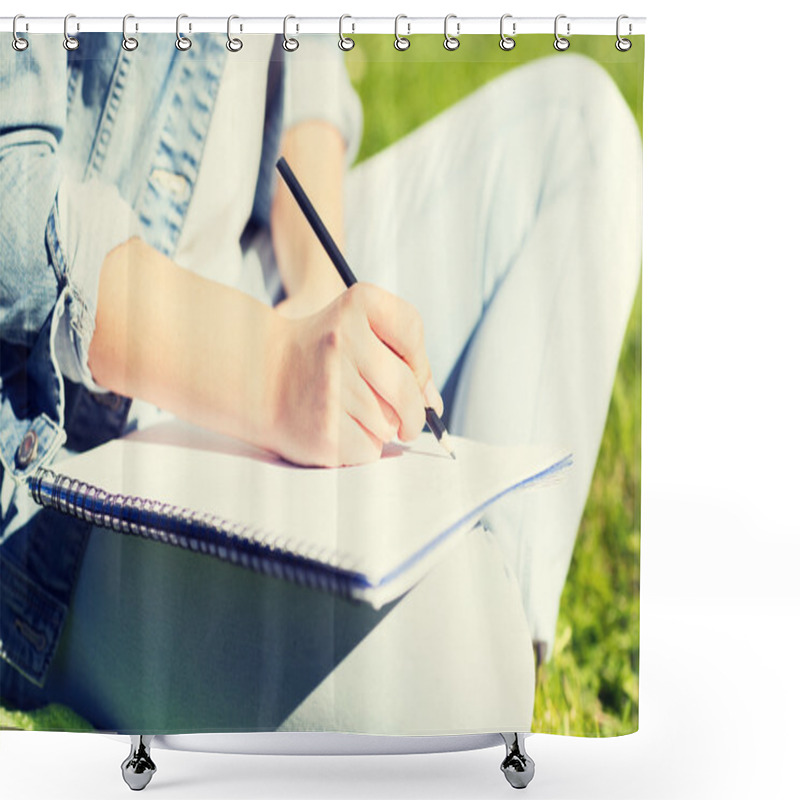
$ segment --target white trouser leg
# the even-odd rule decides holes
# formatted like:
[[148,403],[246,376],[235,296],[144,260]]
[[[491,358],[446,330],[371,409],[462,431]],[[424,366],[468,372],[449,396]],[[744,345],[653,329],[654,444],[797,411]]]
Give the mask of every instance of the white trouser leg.
[[639,276],[641,216],[641,143],[635,121],[605,70],[583,56],[557,56],[515,69],[487,85],[350,173],[346,190],[347,246],[355,273],[408,299],[422,314],[435,381],[442,386],[471,336],[451,410],[451,431],[496,444],[548,441],[569,445],[576,463],[564,485],[514,497],[491,510],[486,519],[518,577],[532,637],[552,643],[561,593],[601,439],[619,353]]
[[[425,735],[531,730],[535,683],[533,654],[517,583],[508,569],[492,535],[481,528],[472,529],[444,561],[437,565],[375,626],[281,726],[281,730],[328,730],[386,734]],[[348,623],[344,618],[334,620],[344,630]]]

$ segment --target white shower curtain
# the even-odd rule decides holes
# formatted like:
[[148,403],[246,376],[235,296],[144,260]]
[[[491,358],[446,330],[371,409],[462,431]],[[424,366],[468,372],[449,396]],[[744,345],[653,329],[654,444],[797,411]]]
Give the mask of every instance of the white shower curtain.
[[[395,37],[358,34],[347,51],[331,35],[301,35],[295,51],[270,34],[194,34],[181,49],[170,34],[79,34],[76,49],[63,48],[61,35],[31,35],[28,47],[0,49],[0,416],[0,512],[0,721],[28,718],[39,728],[132,732],[321,731],[418,735],[535,730],[596,736],[626,733],[638,728],[638,626],[642,36],[621,51],[614,36],[574,36],[560,52],[549,35],[519,35],[510,51],[498,47],[498,36],[469,36],[452,52],[434,35],[411,36],[408,49],[395,48]],[[421,507],[432,528],[402,591],[382,602],[365,602],[328,589],[362,579],[346,564],[329,580],[315,550],[285,536],[253,550],[231,538],[211,548],[192,539],[204,514],[217,515],[203,535],[229,535],[224,509],[260,504],[296,534],[314,509],[337,521],[341,538],[360,525],[373,532],[362,549],[378,561],[389,547],[384,532]],[[392,485],[387,501],[367,478],[356,486],[357,513],[341,487],[332,503],[311,492],[269,494],[252,464],[268,462],[295,479],[332,472],[372,475],[392,460],[420,458],[420,448],[451,469],[441,483]],[[188,513],[159,530],[155,517],[125,517],[131,508],[160,509],[171,497],[136,489],[178,447],[190,463],[221,453]],[[348,288],[274,165],[284,155],[359,283]],[[558,466],[560,480],[507,492],[534,472],[510,476],[482,497],[473,486],[501,479],[488,464],[528,463],[543,445],[562,449],[538,473]],[[62,474],[71,489],[42,509],[32,488],[45,476]],[[123,489],[79,477],[91,459],[118,467]],[[443,419],[455,461],[423,430],[427,408]]]

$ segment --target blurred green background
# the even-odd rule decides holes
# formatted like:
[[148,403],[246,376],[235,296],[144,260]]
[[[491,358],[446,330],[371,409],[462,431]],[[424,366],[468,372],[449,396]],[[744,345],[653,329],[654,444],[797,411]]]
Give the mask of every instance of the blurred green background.
[[[553,659],[538,669],[533,731],[592,736],[619,735],[638,729],[641,364],[641,292],[639,288],[621,354],[601,449],[562,599]],[[625,54],[614,48],[615,37],[573,36],[567,53],[555,53],[552,35],[520,35],[513,51],[501,51],[497,36],[464,36],[458,51],[445,51],[441,36],[413,36],[411,49],[399,53],[393,46],[393,36],[355,36],[356,47],[346,55],[348,70],[366,111],[359,161],[379,151],[492,78],[524,62],[547,56],[567,58],[574,53],[588,55],[602,65],[616,82],[642,130],[644,37],[632,37],[633,48]],[[0,708],[0,727],[53,730],[91,730],[90,726],[65,707],[51,706],[29,714]]]

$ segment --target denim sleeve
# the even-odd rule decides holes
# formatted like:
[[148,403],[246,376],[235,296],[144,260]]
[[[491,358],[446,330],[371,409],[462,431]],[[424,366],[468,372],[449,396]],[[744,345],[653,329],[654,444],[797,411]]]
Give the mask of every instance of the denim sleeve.
[[286,78],[283,125],[285,129],[304,120],[320,119],[331,123],[341,132],[347,146],[347,164],[353,163],[359,149],[363,122],[363,114],[360,100],[351,83],[344,61],[343,54],[337,45],[339,36],[315,35],[301,38],[300,46],[296,51],[285,54]]
[[63,374],[71,380],[99,392],[105,391],[94,382],[88,366],[88,350],[94,330],[100,270],[106,254],[119,244],[140,233],[138,219],[115,187],[96,179],[84,182],[78,182],[65,178],[60,183],[53,212],[57,219],[52,243],[53,257],[57,263],[56,271],[65,275],[63,292],[66,296],[63,314],[54,318],[55,331],[53,337],[56,361]]
[[[0,273],[0,463],[20,480],[53,455],[64,439],[64,376],[100,392],[88,369],[88,348],[93,333],[100,268],[106,253],[138,231],[136,217],[115,188],[96,180],[84,183],[68,177],[58,153],[65,131],[67,108],[67,51],[42,37],[21,53],[9,48],[0,59]],[[20,447],[27,434],[27,448],[21,457]]]

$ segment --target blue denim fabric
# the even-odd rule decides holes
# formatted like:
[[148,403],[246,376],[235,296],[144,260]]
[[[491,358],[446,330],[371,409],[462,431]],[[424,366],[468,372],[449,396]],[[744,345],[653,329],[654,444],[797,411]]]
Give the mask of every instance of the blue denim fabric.
[[[219,82],[228,53],[223,35],[194,35],[191,50],[177,51],[171,34],[140,35],[137,51],[121,49],[119,34],[81,34],[79,49],[66,53],[59,36],[39,36],[24,53],[4,48],[0,62],[0,446],[0,696],[18,706],[32,705],[36,686],[42,686],[59,639],[88,534],[88,526],[32,507],[24,479],[58,455],[63,445],[71,451],[85,450],[124,432],[130,401],[95,386],[86,362],[93,328],[100,268],[107,252],[135,234],[167,255],[174,253],[196,180]],[[261,161],[250,226],[267,227],[283,115],[283,51],[278,45],[272,51]],[[165,173],[182,180],[161,181]]]

